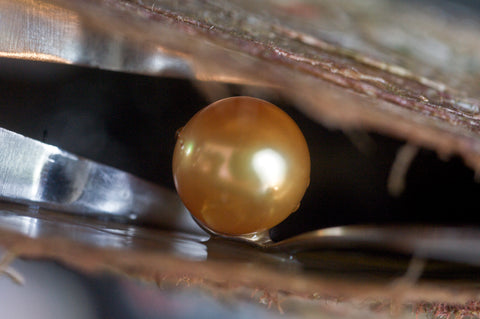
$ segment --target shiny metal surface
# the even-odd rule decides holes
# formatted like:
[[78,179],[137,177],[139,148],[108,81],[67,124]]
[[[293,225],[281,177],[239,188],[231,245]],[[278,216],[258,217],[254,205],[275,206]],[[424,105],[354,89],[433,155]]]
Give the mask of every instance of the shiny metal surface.
[[276,264],[282,262],[294,267],[298,264],[284,252],[266,252],[251,246],[211,237],[205,233],[197,233],[174,230],[167,230],[131,224],[119,223],[114,221],[58,212],[47,209],[29,207],[19,204],[0,202],[0,229],[25,236],[29,238],[43,240],[60,239],[64,241],[71,241],[75,244],[86,245],[101,248],[125,251],[139,251],[157,253],[195,261],[216,260],[222,260],[244,262],[254,261],[269,264]]
[[404,225],[398,225],[370,226],[365,225],[361,226],[346,226],[327,228],[305,233],[276,243],[267,243],[260,246],[267,249],[288,251],[292,253],[309,250],[336,249],[370,249],[379,251],[400,253],[423,259],[429,259],[463,263],[480,266],[480,232],[478,228],[472,227],[459,227]]
[[448,226],[418,225],[351,225],[326,228],[308,232],[276,242],[271,239],[268,231],[236,236],[229,236],[213,232],[206,228],[202,228],[218,237],[245,243],[269,252],[283,252],[294,256],[299,253],[308,252],[319,253],[330,250],[353,250],[358,252],[367,251],[382,253],[389,253],[400,254],[426,260],[434,260],[480,266],[480,232],[478,228],[462,226]]
[[144,228],[137,226],[90,218],[82,218],[78,216],[65,214],[39,208],[27,208],[21,205],[0,202],[0,221],[2,229],[15,232],[33,239],[60,238],[67,240],[73,240],[77,243],[92,245],[96,247],[119,249],[151,249],[194,260],[204,260],[207,255],[207,249],[204,243],[209,239],[208,235],[186,233]]
[[[329,228],[307,233],[279,242],[260,241],[269,234],[261,233],[259,238],[246,238],[218,236],[211,237],[206,234],[197,234],[148,228],[53,211],[47,209],[27,207],[23,205],[0,202],[0,228],[12,232],[36,239],[58,238],[103,248],[126,250],[149,250],[198,261],[205,260],[219,260],[273,264],[279,267],[286,267],[293,270],[302,265],[309,267],[324,267],[316,264],[319,256],[333,250],[337,256],[341,256],[344,250],[354,251],[357,255],[363,252],[374,252],[373,256],[380,256],[384,253],[391,254],[400,254],[420,259],[442,261],[480,267],[480,233],[476,228],[456,227],[411,226],[348,226]],[[352,260],[348,262],[354,271],[356,263]],[[386,268],[393,266],[385,264]]]
[[43,207],[83,215],[92,215],[124,221],[131,223],[142,223],[180,230],[200,231],[178,198],[170,191],[141,180],[125,172],[73,155],[54,146],[48,145],[4,129],[0,128],[0,194],[0,199],[8,201]]
[[[0,57],[6,57],[91,66],[111,70],[161,75],[172,75],[188,77],[191,73],[190,67],[186,61],[178,56],[170,54],[157,45],[153,45],[137,37],[126,37],[124,32],[118,32],[121,29],[105,22],[109,20],[108,11],[99,1],[89,8],[89,3],[82,3],[79,8],[70,8],[63,1],[19,0],[0,0]],[[103,15],[104,20],[100,23],[99,17]]]

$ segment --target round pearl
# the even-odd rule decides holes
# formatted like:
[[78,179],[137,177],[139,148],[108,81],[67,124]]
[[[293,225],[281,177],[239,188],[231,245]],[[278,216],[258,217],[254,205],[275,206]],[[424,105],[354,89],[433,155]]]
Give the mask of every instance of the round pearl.
[[310,159],[308,147],[302,133],[294,121],[282,110],[270,103],[259,99],[248,97],[232,97],[215,102],[198,112],[178,133],[173,159],[173,172],[176,189],[186,207],[196,219],[209,229],[221,234],[238,235],[266,230],[280,223],[299,207],[300,202],[309,184],[310,168]]

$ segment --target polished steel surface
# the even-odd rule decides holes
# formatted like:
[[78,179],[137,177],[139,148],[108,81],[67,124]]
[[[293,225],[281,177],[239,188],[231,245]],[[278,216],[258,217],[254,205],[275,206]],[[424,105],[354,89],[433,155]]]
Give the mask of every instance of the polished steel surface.
[[165,228],[184,229],[191,231],[200,231],[178,198],[170,191],[139,179],[125,172],[73,155],[54,146],[48,145],[7,130],[0,127],[0,193],[0,199],[8,201],[43,207],[83,215],[94,215],[128,222],[161,226]]
[[156,229],[152,230],[136,226],[89,218],[81,218],[77,216],[62,214],[43,209],[28,208],[18,205],[6,203],[0,203],[0,220],[2,229],[15,232],[33,239],[60,238],[67,240],[72,240],[80,244],[92,245],[96,247],[115,249],[150,249],[167,253],[177,256],[197,260],[204,260],[207,255],[206,247],[204,243],[210,237],[206,235],[197,235]]
[[229,236],[213,232],[203,226],[204,230],[218,237],[245,243],[268,252],[284,252],[294,256],[299,253],[308,252],[319,253],[330,250],[351,250],[359,252],[370,251],[380,253],[394,253],[426,260],[435,260],[480,266],[480,230],[474,227],[460,226],[448,226],[418,225],[413,224],[409,225],[350,225],[326,228],[304,233],[276,242],[271,239],[268,231],[235,236]]
[[305,233],[276,243],[272,242],[260,245],[265,248],[275,250],[284,250],[293,253],[300,251],[330,249],[334,248],[343,249],[369,249],[379,251],[400,253],[422,259],[429,259],[463,263],[480,266],[480,231],[477,227],[455,226],[409,225],[354,225],[322,229]]
[[[0,202],[0,228],[12,232],[35,239],[60,238],[96,247],[125,250],[145,250],[164,253],[195,261],[210,260],[221,260],[270,264],[294,270],[299,267],[320,268],[331,267],[326,263],[317,264],[319,259],[327,254],[329,262],[333,264],[333,269],[346,262],[335,258],[342,255],[343,250],[352,251],[358,256],[364,256],[362,261],[354,259],[347,262],[352,268],[361,267],[370,257],[361,254],[369,252],[378,257],[384,254],[398,254],[422,260],[433,260],[480,267],[480,234],[476,228],[456,227],[408,226],[346,226],[329,228],[306,233],[280,242],[261,241],[269,236],[265,233],[247,238],[216,236],[211,237],[207,234],[193,234],[189,232],[168,231],[98,219],[74,214],[70,214],[16,204]],[[384,268],[405,266],[384,264]],[[334,252],[336,257],[330,256],[327,252]]]
[[[187,77],[191,74],[190,67],[186,61],[177,55],[170,54],[157,45],[149,43],[138,37],[126,37],[119,29],[108,23],[108,8],[102,7],[100,2],[96,3],[98,8],[90,7],[85,3],[79,4],[81,8],[69,8],[64,1],[20,0],[0,0],[0,57],[5,57],[91,66],[111,70],[160,75],[171,75]],[[75,6],[75,1],[69,3]],[[87,11],[83,13],[82,8]]]
[[297,267],[297,262],[284,252],[268,252],[260,250],[250,245],[246,245],[219,238],[213,238],[205,233],[188,231],[168,230],[138,225],[123,223],[73,214],[67,214],[42,208],[29,207],[20,204],[0,202],[0,229],[22,235],[29,238],[43,240],[60,239],[82,245],[87,245],[100,248],[113,249],[124,251],[142,251],[172,256],[194,261],[215,260],[222,260],[242,262],[256,262],[267,264],[279,265],[286,262],[288,267]]

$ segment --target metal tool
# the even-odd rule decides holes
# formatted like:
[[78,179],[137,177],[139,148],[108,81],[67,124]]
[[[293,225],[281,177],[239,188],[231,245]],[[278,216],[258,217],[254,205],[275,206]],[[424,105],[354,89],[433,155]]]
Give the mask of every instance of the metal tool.
[[78,214],[107,218],[134,223],[154,225],[172,229],[192,231],[198,229],[189,216],[188,212],[175,194],[168,190],[139,179],[127,173],[77,156],[62,150],[54,146],[42,143],[13,132],[0,128],[0,199],[7,201],[20,203]]

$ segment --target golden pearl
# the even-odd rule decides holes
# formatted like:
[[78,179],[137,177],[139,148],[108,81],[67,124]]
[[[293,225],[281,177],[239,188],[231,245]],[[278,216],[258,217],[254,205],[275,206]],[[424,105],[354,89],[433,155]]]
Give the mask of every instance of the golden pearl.
[[310,169],[310,159],[308,147],[302,133],[294,121],[282,110],[270,103],[259,99],[248,97],[231,97],[216,102],[199,111],[177,134],[177,140],[173,157],[173,173],[176,189],[185,206],[196,219],[209,229],[221,234],[236,235],[245,234],[265,230],[277,225],[297,209],[309,183]]

